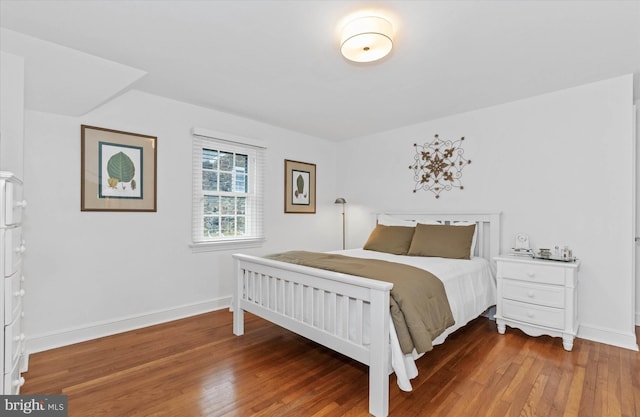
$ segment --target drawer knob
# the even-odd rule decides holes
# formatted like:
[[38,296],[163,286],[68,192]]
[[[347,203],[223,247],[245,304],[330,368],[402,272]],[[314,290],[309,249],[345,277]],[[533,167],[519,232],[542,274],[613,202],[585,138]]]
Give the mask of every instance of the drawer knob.
[[533,290],[529,290],[527,293],[527,296],[531,298],[534,298],[535,294]]
[[18,336],[15,336],[14,338],[14,342],[15,340],[16,342],[25,340],[25,336],[24,333],[22,333]]
[[533,318],[534,317],[534,313],[531,311],[527,311],[527,315],[529,318]]
[[25,252],[26,250],[26,246],[23,244],[19,245],[21,246],[16,247],[15,251],[17,254],[21,254]]
[[535,275],[536,274],[532,271],[527,271],[526,275],[529,277],[534,277]]
[[27,206],[27,202],[26,200],[22,200],[14,203],[15,207],[22,208],[26,208]]
[[25,383],[25,379],[24,377],[20,377],[20,378],[13,381],[14,388],[15,387],[20,387],[24,385]]

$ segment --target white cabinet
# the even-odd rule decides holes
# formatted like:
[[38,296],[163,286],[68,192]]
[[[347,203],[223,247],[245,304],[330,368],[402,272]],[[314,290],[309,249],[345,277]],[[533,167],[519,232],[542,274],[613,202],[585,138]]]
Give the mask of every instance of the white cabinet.
[[518,328],[527,334],[533,336],[548,335],[562,338],[564,349],[571,351],[579,325],[577,314],[577,292],[579,261],[571,262],[560,262],[508,256],[496,257],[498,294],[496,321],[499,333],[504,334],[507,326]]
[[0,287],[0,298],[2,305],[0,312],[3,332],[2,341],[0,345],[0,360],[2,364],[2,376],[0,384],[0,394],[9,395],[18,394],[24,380],[20,373],[26,370],[28,358],[25,353],[25,337],[22,326],[24,290],[23,286],[24,278],[22,271],[22,261],[26,246],[22,236],[22,213],[26,205],[22,197],[22,182],[11,173],[0,171],[0,268],[3,272]]

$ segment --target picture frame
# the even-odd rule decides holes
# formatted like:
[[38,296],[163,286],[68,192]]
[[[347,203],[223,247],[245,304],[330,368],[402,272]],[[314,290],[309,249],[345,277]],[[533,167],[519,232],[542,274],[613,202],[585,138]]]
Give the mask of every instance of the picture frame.
[[157,137],[87,125],[81,125],[81,211],[157,212]]
[[315,164],[289,160],[285,160],[284,184],[285,188],[285,196],[284,207],[285,213],[293,213],[312,214],[316,213],[316,166]]

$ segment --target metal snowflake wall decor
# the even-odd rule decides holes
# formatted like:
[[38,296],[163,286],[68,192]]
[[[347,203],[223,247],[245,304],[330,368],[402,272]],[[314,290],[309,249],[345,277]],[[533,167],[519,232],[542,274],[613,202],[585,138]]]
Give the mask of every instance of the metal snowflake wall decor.
[[464,189],[460,180],[463,168],[472,162],[463,157],[464,151],[461,146],[464,139],[463,137],[456,141],[444,140],[439,139],[438,133],[432,142],[421,145],[414,144],[416,154],[414,156],[414,163],[408,167],[414,172],[415,187],[413,191],[414,193],[421,189],[433,192],[438,199],[442,191],[448,191],[454,188]]

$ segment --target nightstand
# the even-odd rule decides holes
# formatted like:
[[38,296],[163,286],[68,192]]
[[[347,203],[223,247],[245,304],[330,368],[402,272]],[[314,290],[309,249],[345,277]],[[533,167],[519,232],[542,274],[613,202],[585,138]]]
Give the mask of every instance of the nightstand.
[[496,319],[499,334],[504,334],[507,326],[520,329],[530,336],[550,335],[556,337],[562,337],[564,350],[572,351],[573,342],[579,326],[577,314],[577,289],[580,261],[570,262],[563,262],[512,256],[500,256],[493,259],[497,262],[497,289],[498,293]]

